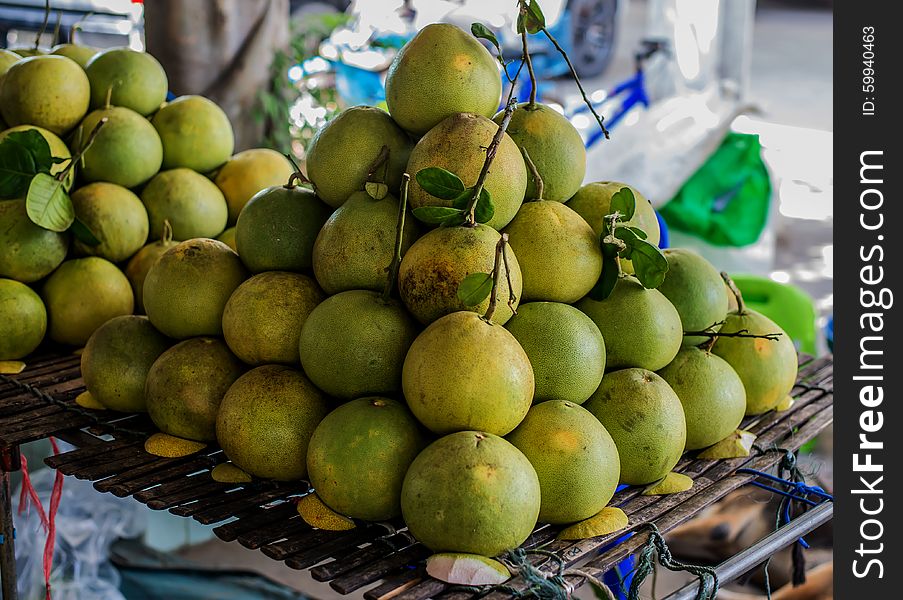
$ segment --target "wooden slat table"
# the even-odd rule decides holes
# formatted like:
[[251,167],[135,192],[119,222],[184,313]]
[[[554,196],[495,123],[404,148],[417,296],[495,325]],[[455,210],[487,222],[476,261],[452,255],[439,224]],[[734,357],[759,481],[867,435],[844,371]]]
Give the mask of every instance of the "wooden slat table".
[[[79,357],[69,355],[50,355],[35,359],[19,376],[0,378],[0,448],[7,456],[21,444],[53,435],[75,445],[77,449],[45,459],[47,464],[67,475],[93,481],[95,489],[122,497],[131,496],[153,509],[163,510],[207,524],[219,524],[213,530],[218,537],[261,552],[296,569],[310,569],[313,579],[327,583],[342,595],[364,588],[367,600],[421,600],[434,597],[446,599],[472,597],[472,592],[457,590],[424,574],[423,561],[431,552],[411,538],[401,521],[362,524],[352,531],[330,532],[312,529],[297,514],[294,501],[311,491],[307,482],[279,483],[259,480],[248,484],[228,484],[213,482],[209,470],[227,458],[214,445],[191,457],[165,460],[143,452],[144,438],[155,429],[146,416],[81,410],[73,400],[85,388],[79,372]],[[778,453],[727,460],[698,460],[687,454],[674,469],[694,478],[694,486],[686,492],[662,497],[640,495],[641,488],[631,487],[617,493],[611,502],[628,513],[632,531],[647,523],[655,523],[661,532],[667,532],[752,479],[753,475],[735,473],[742,466],[766,471],[782,459]],[[793,392],[796,401],[791,410],[744,419],[743,427],[757,434],[760,447],[777,446],[795,451],[829,425],[833,418],[833,358],[802,359],[799,378]],[[626,532],[574,542],[555,541],[558,528],[540,524],[523,546],[550,549],[564,558],[565,563],[598,577],[643,545],[648,537],[641,533],[602,552]],[[538,567],[552,569],[552,562],[540,555],[530,555]],[[515,578],[510,584],[523,590],[524,582]],[[503,592],[493,592],[488,598],[502,598]],[[582,578],[574,576],[572,583],[580,586]]]

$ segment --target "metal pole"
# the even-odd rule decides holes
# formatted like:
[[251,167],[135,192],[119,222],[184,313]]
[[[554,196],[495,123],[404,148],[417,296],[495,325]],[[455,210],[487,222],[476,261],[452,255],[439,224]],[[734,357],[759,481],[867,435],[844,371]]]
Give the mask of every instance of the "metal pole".
[[[807,533],[817,528],[831,519],[833,515],[834,502],[826,502],[812,509],[773,532],[755,544],[715,567],[720,583],[723,584],[734,580],[763,562],[780,550],[788,546]],[[666,597],[665,600],[695,600],[698,590],[698,582],[695,581]]]
[[17,445],[10,448],[3,448],[0,452],[0,492],[0,577],[2,577],[2,600],[17,600],[17,581],[14,540],[15,532],[12,513],[12,494],[10,478],[10,473],[21,468],[19,448]]

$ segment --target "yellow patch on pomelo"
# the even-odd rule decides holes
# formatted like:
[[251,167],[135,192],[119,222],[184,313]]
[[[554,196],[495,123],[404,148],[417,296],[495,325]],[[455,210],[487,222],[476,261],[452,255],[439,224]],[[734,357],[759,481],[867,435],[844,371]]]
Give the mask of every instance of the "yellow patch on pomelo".
[[252,481],[252,477],[248,473],[231,463],[220,463],[213,468],[211,472],[211,476],[213,480],[222,483],[247,483]]
[[629,519],[622,509],[615,507],[605,507],[597,514],[562,530],[556,537],[560,540],[577,540],[606,535],[619,531],[627,527],[629,523]]
[[304,521],[308,524],[319,529],[330,531],[343,531],[353,529],[355,525],[354,521],[334,511],[325,505],[314,492],[300,499],[297,504],[297,508],[298,512]]
[[85,391],[78,395],[75,400],[76,404],[86,409],[99,410],[106,410],[106,407],[101,403],[95,399],[89,391]]
[[746,457],[750,455],[751,449],[757,437],[756,435],[748,431],[738,429],[725,438],[698,454],[697,458],[704,459],[722,459]]
[[198,452],[208,446],[203,443],[185,439],[163,433],[154,433],[145,442],[144,447],[145,451],[154,455],[166,458],[178,458],[190,455]]
[[778,412],[782,412],[790,409],[795,404],[795,400],[792,396],[788,394],[774,409]]

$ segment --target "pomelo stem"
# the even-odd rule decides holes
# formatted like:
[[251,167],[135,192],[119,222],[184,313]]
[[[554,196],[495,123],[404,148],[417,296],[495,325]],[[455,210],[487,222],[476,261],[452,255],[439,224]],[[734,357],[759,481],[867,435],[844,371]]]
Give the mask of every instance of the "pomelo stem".
[[382,294],[382,299],[386,301],[390,299],[392,292],[395,287],[402,257],[402,251],[404,228],[407,204],[407,200],[410,177],[409,173],[404,173],[402,179],[396,230],[396,234],[393,258],[388,268],[388,275],[386,285]]
[[379,180],[374,180],[378,183],[384,183],[387,176],[389,153],[390,152],[388,146],[384,144],[381,148],[377,157],[373,162],[368,169],[368,174],[366,180],[368,182],[374,181],[373,176],[380,167],[381,166],[385,165],[382,176]]
[[36,35],[34,46],[34,50],[37,51],[40,46],[40,40],[45,31],[48,24],[51,10],[50,4],[50,0],[45,0],[45,5],[44,16],[42,25],[38,31]]
[[543,200],[544,190],[544,183],[536,167],[525,148],[521,148],[521,151],[529,171],[534,181],[536,192],[536,196],[533,200],[539,201]]
[[[502,233],[496,247],[493,271],[493,281],[488,308],[484,316],[484,320],[490,323],[496,309],[498,301],[498,289],[501,277],[502,262],[506,260],[504,251],[509,237],[507,233]],[[511,291],[509,278],[509,292]]]
[[[521,32],[522,44],[522,57],[527,66],[531,84],[531,93],[529,99],[529,105],[531,109],[536,105],[537,83],[530,55],[528,50],[527,35],[526,31]],[[525,8],[521,4],[520,12],[525,12]]]
[[510,121],[517,104],[513,94],[509,94],[509,98],[507,103],[502,122],[499,126],[489,145],[486,150],[486,157],[474,188],[474,192],[466,210],[467,215],[464,225],[469,227],[473,227],[477,224],[475,217],[475,210],[483,188],[492,162]]
[[71,159],[68,165],[56,175],[57,181],[63,181],[74,166],[77,163],[81,160],[84,154],[94,142],[102,127],[108,122],[109,118],[107,117],[102,117],[91,131],[86,142],[76,154]]
[[722,278],[735,297],[738,307],[737,313],[741,315],[745,314],[745,305],[740,290],[726,272],[722,271],[720,274]]
[[82,30],[82,24],[93,16],[94,12],[90,12],[81,19],[75,22],[70,28],[70,33],[69,42],[72,44],[76,44],[76,33]]
[[55,46],[59,43],[59,37],[61,26],[62,13],[58,11],[58,14],[54,30],[52,41],[52,45]]
[[300,181],[301,184],[309,184],[311,183],[307,177],[303,173],[294,158],[290,154],[286,153],[284,155],[288,161],[292,164],[294,171],[290,176],[288,182],[283,187],[286,189],[294,189]]
[[172,241],[173,233],[172,227],[169,219],[164,219],[162,236],[161,239],[165,245]]

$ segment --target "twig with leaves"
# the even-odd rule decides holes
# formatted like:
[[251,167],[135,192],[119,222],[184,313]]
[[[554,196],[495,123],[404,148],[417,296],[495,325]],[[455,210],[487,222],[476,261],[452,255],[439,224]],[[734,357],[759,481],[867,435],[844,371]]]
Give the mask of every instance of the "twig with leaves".
[[410,177],[409,173],[403,173],[402,180],[396,226],[396,234],[393,257],[391,262],[387,269],[388,273],[387,282],[382,294],[382,298],[385,302],[389,300],[396,285],[400,266],[402,259],[402,251],[406,210]]

